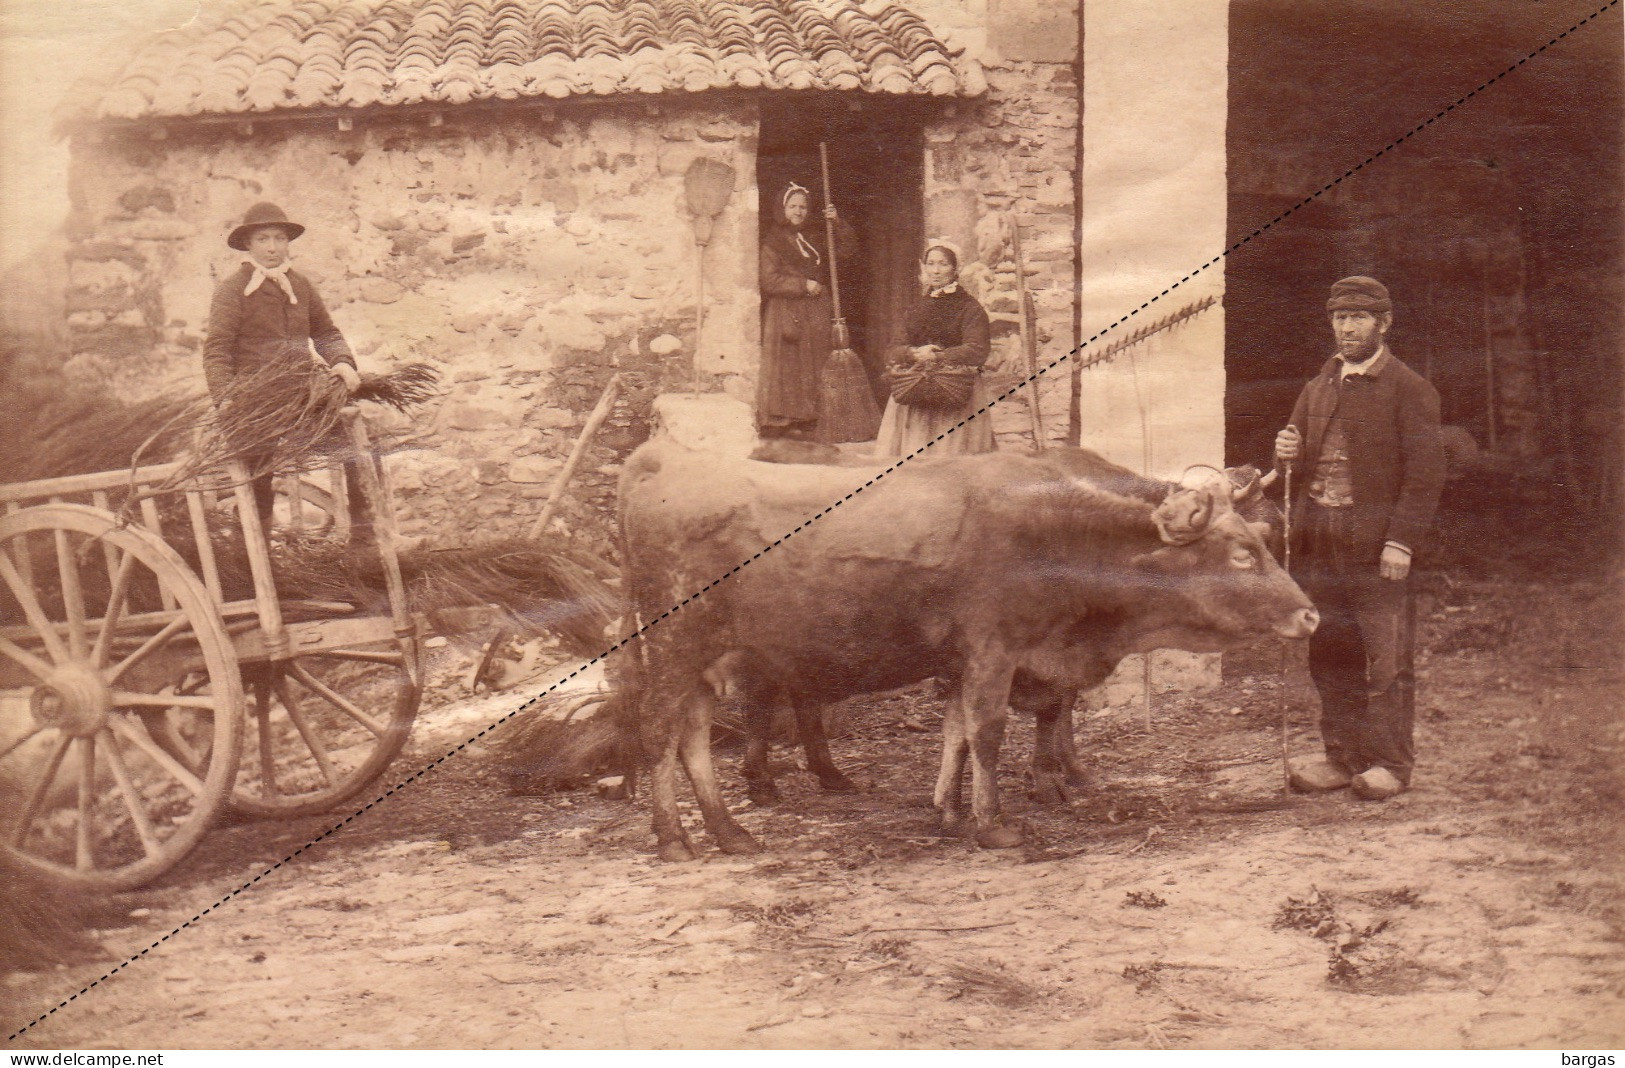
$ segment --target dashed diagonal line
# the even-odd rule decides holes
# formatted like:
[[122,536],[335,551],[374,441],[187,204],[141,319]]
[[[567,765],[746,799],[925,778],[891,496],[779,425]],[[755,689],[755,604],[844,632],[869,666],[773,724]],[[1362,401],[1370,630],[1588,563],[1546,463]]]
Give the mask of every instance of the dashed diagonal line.
[[877,482],[1045,374],[1080,355],[1083,349],[1122,325],[1387,154],[1407,142],[1569,36],[1620,4],[1622,0],[1611,0],[1560,33],[1313,192],[1091,336],[1083,344],[1038,369],[918,449],[902,457],[847,494],[811,516],[745,560],[636,629],[541,692],[388,789],[374,799],[154,941],[12,1033],[7,1041],[17,1038],[180,934],[375,808],[389,798],[413,784],[583,672],[608,658]]

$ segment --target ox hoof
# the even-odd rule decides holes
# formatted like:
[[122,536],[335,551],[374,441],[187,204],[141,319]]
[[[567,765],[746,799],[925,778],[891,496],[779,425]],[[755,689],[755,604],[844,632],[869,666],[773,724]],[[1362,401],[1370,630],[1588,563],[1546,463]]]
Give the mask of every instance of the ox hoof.
[[824,792],[844,794],[859,793],[858,787],[842,773],[836,771],[825,774],[818,774],[820,784]]
[[694,860],[696,855],[688,843],[680,841],[668,841],[660,844],[658,848],[659,859],[666,862],[682,862]]
[[747,796],[753,804],[763,806],[775,804],[781,799],[775,783],[771,780],[763,782],[747,782]]
[[1005,849],[1019,847],[1023,841],[1023,835],[1014,828],[1002,823],[985,829],[979,830],[976,835],[977,844],[983,849]]
[[1069,786],[1081,789],[1092,787],[1093,777],[1089,772],[1081,767],[1074,765],[1070,765],[1065,769],[1064,781]]
[[747,832],[740,830],[735,833],[730,833],[718,836],[718,846],[725,853],[732,855],[757,855],[763,850],[760,844]]
[[1065,805],[1071,802],[1071,793],[1065,780],[1059,776],[1051,774],[1035,775],[1030,796],[1035,803],[1042,805]]

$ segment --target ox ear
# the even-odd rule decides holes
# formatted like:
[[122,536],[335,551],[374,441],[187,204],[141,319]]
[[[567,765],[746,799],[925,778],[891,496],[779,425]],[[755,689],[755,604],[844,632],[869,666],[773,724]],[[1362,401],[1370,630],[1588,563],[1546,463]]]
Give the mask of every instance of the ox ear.
[[1266,484],[1262,482],[1258,468],[1249,464],[1244,466],[1225,468],[1225,473],[1232,488],[1232,501],[1239,504],[1263,489]]
[[1163,542],[1172,545],[1184,545],[1196,541],[1205,535],[1216,519],[1229,510],[1229,490],[1211,485],[1174,489],[1152,513],[1152,519]]

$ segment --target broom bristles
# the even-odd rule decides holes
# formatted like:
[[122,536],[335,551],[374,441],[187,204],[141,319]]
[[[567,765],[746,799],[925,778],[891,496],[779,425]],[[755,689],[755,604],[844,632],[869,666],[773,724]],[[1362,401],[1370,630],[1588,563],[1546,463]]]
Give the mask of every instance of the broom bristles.
[[819,441],[829,444],[869,441],[876,437],[881,419],[881,414],[875,402],[867,374],[857,354],[852,349],[835,349],[831,354],[822,374],[819,418],[817,436]]

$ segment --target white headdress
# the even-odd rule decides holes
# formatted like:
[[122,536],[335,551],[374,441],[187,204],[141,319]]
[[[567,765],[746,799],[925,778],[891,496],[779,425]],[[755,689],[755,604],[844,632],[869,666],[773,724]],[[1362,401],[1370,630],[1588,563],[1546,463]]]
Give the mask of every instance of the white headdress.
[[922,254],[921,263],[933,248],[942,248],[948,251],[954,258],[956,267],[962,268],[965,263],[965,258],[958,244],[946,237],[934,237],[926,240]]

